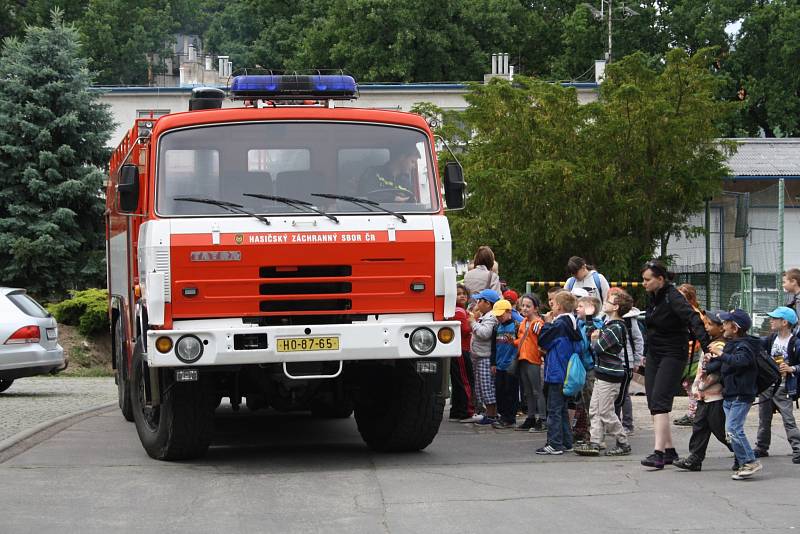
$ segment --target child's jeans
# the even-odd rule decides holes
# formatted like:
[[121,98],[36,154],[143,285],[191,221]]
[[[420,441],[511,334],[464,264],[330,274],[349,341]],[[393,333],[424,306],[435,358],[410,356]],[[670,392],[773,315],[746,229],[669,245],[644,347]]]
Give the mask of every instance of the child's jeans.
[[532,421],[536,418],[540,419],[544,419],[545,415],[545,403],[542,389],[541,372],[541,366],[531,363],[526,360],[519,360],[519,366],[521,379],[527,404],[527,418]]
[[547,442],[550,446],[558,450],[565,450],[572,449],[573,445],[573,438],[571,430],[567,402],[567,398],[563,395],[561,383],[548,384],[547,390],[548,392]]
[[515,375],[498,369],[495,375],[495,383],[497,402],[497,409],[502,421],[513,424],[516,423],[516,416],[518,405],[518,396],[519,384]]
[[736,458],[740,465],[755,462],[755,456],[745,434],[743,426],[751,406],[752,399],[747,399],[743,400],[740,396],[732,399],[726,399],[722,402],[726,418],[725,428],[728,439],[733,449]]

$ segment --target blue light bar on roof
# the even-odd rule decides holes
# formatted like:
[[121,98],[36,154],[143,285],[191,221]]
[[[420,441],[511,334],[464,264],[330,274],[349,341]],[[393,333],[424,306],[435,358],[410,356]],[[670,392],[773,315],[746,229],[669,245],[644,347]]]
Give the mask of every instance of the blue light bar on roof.
[[270,75],[243,75],[234,77],[231,86],[232,98],[243,99],[262,98],[271,100],[286,99],[296,100],[303,99],[326,100],[335,99],[340,100],[357,98],[357,85],[353,77],[346,75]]

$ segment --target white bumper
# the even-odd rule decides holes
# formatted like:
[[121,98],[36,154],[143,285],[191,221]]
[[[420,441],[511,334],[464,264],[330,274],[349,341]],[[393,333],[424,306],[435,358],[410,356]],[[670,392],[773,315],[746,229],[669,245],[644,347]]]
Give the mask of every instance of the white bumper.
[[[432,321],[430,315],[415,314],[411,315],[388,315],[372,317],[368,321],[349,324],[278,326],[259,326],[243,324],[241,320],[226,319],[184,321],[175,322],[173,330],[150,330],[147,335],[147,349],[148,365],[152,367],[211,366],[313,361],[338,361],[456,357],[461,354],[460,325],[458,321]],[[277,339],[284,337],[339,337],[339,350],[319,351],[277,352]],[[446,344],[438,341],[433,351],[425,355],[419,355],[412,350],[409,341],[412,331],[422,327],[429,328],[436,334],[442,327],[450,327],[455,333],[454,339]],[[180,337],[191,333],[201,339],[204,345],[202,356],[192,364],[185,364],[176,357],[174,345]],[[267,349],[235,350],[233,337],[238,334],[267,334]],[[173,341],[173,349],[166,353],[160,353],[155,348],[155,340],[162,336],[169,336]]]

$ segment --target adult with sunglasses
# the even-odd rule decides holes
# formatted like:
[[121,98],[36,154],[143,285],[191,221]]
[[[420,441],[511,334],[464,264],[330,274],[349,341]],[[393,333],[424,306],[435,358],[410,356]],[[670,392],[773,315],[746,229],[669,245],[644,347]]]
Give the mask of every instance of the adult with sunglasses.
[[691,332],[694,338],[699,341],[704,353],[708,351],[710,340],[700,317],[672,283],[673,276],[662,261],[655,260],[647,263],[641,271],[644,287],[649,296],[645,322],[647,327],[645,381],[648,406],[654,421],[655,439],[654,452],[641,461],[642,466],[660,469],[678,459],[678,455],[673,445],[671,433],[670,420],[674,396],[680,386],[686,362],[687,348]]

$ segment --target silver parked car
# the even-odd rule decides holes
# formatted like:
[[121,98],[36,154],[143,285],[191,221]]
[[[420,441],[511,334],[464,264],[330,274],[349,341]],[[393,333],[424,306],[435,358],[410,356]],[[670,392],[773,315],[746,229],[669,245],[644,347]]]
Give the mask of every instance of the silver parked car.
[[0,287],[0,392],[9,388],[15,379],[42,374],[58,372],[66,368],[63,349],[58,343],[57,323],[50,313],[41,306],[22,289]]

